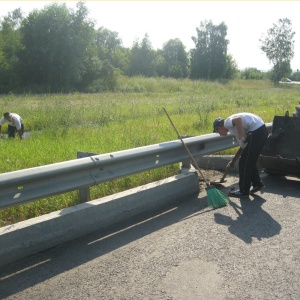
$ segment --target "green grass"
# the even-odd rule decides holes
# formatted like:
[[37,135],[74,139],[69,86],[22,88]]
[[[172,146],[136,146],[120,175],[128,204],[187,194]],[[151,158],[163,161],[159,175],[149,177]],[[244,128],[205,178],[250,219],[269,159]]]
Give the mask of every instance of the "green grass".
[[[212,82],[153,78],[130,78],[120,77],[118,84],[118,90],[113,93],[89,94],[21,95],[0,96],[1,112],[9,111],[18,113],[23,117],[26,131],[33,131],[32,135],[27,139],[1,140],[0,173],[2,173],[75,159],[77,150],[96,153],[106,153],[169,141],[178,139],[162,108],[166,108],[181,135],[200,135],[212,132],[212,121],[219,116],[224,117],[237,112],[248,111],[259,115],[267,122],[272,122],[274,115],[283,115],[287,109],[292,113],[298,101],[300,85],[284,85],[276,88],[270,81],[252,81],[238,80],[227,82]],[[65,194],[51,197],[16,207],[0,210],[0,226],[6,225],[78,204],[78,191]],[[173,165],[131,176],[95,186],[91,188],[91,198],[95,199],[177,174],[180,166]],[[232,154],[236,150],[232,149],[222,152]],[[3,125],[3,130],[7,130],[7,125]]]

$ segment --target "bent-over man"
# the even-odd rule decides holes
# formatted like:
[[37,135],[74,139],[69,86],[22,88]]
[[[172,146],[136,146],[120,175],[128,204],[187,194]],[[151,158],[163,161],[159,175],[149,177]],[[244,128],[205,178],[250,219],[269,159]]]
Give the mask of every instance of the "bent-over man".
[[249,194],[252,194],[258,191],[264,187],[264,185],[261,180],[257,166],[257,161],[268,136],[268,131],[263,120],[258,116],[251,113],[244,112],[242,113],[238,113],[230,116],[226,119],[218,118],[213,122],[213,132],[217,133],[222,136],[226,136],[228,132],[234,135],[240,144],[240,147],[244,149],[239,160],[239,190],[234,191],[229,193],[229,196],[241,198],[242,197],[249,197]]
[[21,141],[24,131],[24,124],[23,120],[19,115],[15,113],[5,112],[0,120],[0,134],[2,137],[2,131],[1,133],[2,127],[2,126],[4,123],[8,123],[8,137],[11,138],[15,138],[15,135],[17,132],[20,139]]

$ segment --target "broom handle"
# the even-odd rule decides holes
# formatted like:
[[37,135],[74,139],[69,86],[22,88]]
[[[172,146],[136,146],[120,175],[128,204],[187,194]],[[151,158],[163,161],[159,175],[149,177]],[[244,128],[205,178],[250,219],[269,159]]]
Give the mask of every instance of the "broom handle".
[[196,167],[198,172],[200,173],[203,178],[203,179],[208,186],[209,186],[209,183],[205,178],[198,165],[193,156],[186,145],[181,137],[181,136],[175,126],[170,117],[165,108],[162,109],[165,111],[165,112],[176,133],[177,133],[178,138],[180,139],[182,144],[185,148],[193,162]]

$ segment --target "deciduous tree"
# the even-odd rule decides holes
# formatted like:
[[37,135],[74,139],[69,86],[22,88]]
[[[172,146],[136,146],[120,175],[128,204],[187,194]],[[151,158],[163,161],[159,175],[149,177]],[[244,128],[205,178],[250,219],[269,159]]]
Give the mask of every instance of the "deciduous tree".
[[267,31],[267,36],[263,36],[260,40],[261,44],[261,49],[266,55],[269,61],[273,64],[272,73],[272,79],[275,84],[279,82],[281,78],[287,76],[291,73],[290,62],[294,55],[294,40],[293,40],[295,33],[292,28],[292,23],[289,19],[285,18],[279,20],[277,24],[273,24],[273,27]]
[[154,76],[155,74],[155,58],[156,54],[152,47],[148,34],[146,33],[141,43],[137,40],[133,43],[131,50],[129,66],[129,75],[132,76],[142,75],[148,77]]
[[108,29],[100,26],[96,32],[96,44],[98,56],[100,60],[107,60],[111,64],[113,68],[117,68],[124,74],[128,74],[129,58],[129,49],[122,47],[122,41],[119,37],[117,32]]
[[179,39],[172,39],[164,44],[161,54],[163,58],[163,75],[167,77],[182,78],[187,77],[188,73],[188,69],[189,63],[187,53],[183,44]]
[[[76,11],[68,9],[65,4],[52,4],[40,11],[35,10],[23,21],[21,26],[22,40],[24,48],[22,52],[23,78],[28,86],[38,87],[49,92],[62,92],[75,90],[79,86],[83,84],[85,76],[92,77],[90,72],[98,73],[89,68],[90,63],[97,54],[95,51],[94,32],[94,23],[88,19],[88,12],[83,2],[78,2]],[[95,68],[97,64],[92,67]]]
[[19,53],[22,47],[20,34],[19,27],[21,22],[23,18],[23,15],[20,9],[17,9],[9,13],[1,20],[0,27],[0,92],[4,93],[17,91],[20,85],[19,66]]
[[227,27],[224,22],[218,25],[213,25],[212,20],[209,21],[201,22],[199,28],[196,28],[197,33],[197,37],[191,37],[195,44],[195,48],[191,50],[191,78],[201,78],[209,80],[212,79],[223,78],[226,70],[227,48],[229,42],[226,38],[227,32]]

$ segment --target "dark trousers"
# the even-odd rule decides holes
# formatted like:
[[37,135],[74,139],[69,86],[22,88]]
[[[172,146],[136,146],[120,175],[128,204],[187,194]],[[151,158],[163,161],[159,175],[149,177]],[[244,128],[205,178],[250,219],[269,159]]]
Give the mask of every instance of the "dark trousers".
[[268,136],[268,131],[265,125],[264,125],[254,131],[248,133],[248,143],[241,156],[239,162],[239,190],[245,193],[249,193],[251,185],[257,187],[261,185],[261,180],[257,166],[257,161],[262,150],[266,140]]
[[[11,138],[15,138],[15,133],[16,135],[17,130],[15,126],[12,126],[8,124],[8,137]],[[24,132],[24,124],[21,124],[22,136]]]

